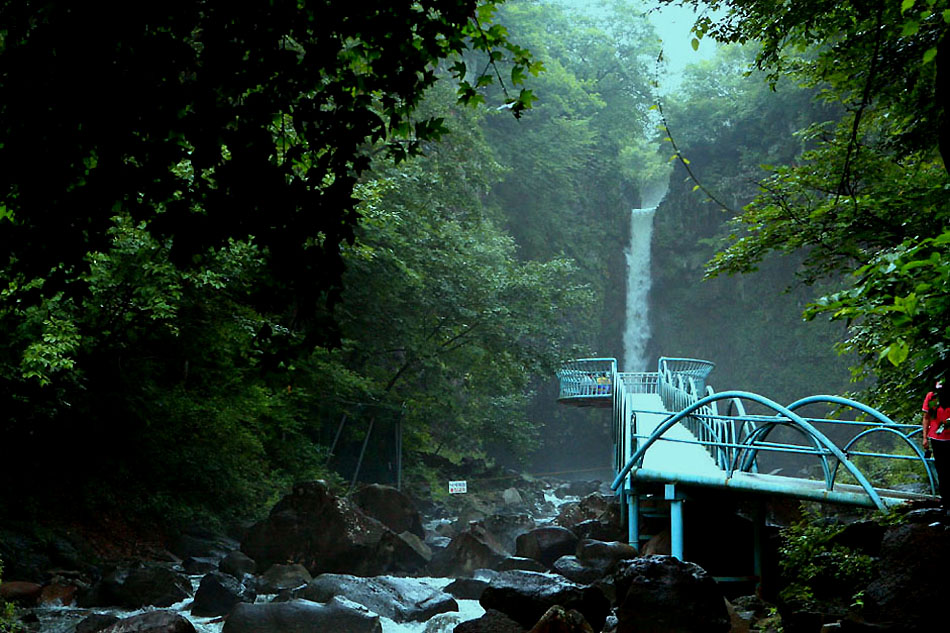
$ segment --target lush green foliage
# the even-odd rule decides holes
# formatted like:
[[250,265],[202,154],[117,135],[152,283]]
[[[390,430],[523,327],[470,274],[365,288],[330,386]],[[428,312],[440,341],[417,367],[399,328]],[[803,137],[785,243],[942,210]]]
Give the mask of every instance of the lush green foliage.
[[819,602],[838,602],[847,609],[856,599],[857,595],[872,578],[875,571],[873,559],[869,555],[859,553],[835,541],[836,537],[844,530],[844,525],[830,525],[828,520],[811,514],[798,523],[784,529],[782,533],[783,543],[780,549],[780,565],[786,585],[780,595],[783,600],[793,604],[799,609],[813,607]]
[[945,238],[941,237],[950,212],[946,190],[950,186],[945,161],[950,149],[950,123],[946,111],[946,74],[950,59],[950,10],[943,0],[872,3],[773,2],[738,0],[699,2],[727,11],[722,20],[700,19],[695,29],[698,38],[707,35],[729,42],[761,41],[756,63],[776,83],[787,75],[818,90],[820,99],[841,106],[844,116],[830,123],[817,122],[802,132],[810,147],[800,161],[779,164],[760,183],[760,193],[738,219],[732,243],[710,263],[710,274],[751,271],[769,252],[804,252],[800,273],[806,281],[830,279],[838,285],[841,274],[854,273],[855,286],[819,299],[807,315],[827,314],[855,326],[843,349],[857,353],[862,363],[856,376],[874,375],[880,379],[873,390],[878,402],[894,413],[919,409],[919,398],[947,362]]
[[[446,132],[445,113],[424,116],[417,107],[440,73],[455,81],[447,102],[476,103],[489,78],[504,69],[505,91],[541,69],[526,50],[508,40],[505,28],[491,22],[496,3],[467,0],[364,3],[357,15],[344,15],[328,2],[279,2],[254,7],[211,0],[134,8],[49,2],[0,2],[0,154],[6,167],[0,179],[0,243],[8,256],[0,265],[0,319],[6,336],[0,350],[0,430],[14,454],[3,462],[4,502],[21,512],[39,511],[44,497],[59,494],[94,514],[121,505],[173,520],[201,508],[228,514],[260,509],[276,485],[327,473],[320,399],[378,397],[369,361],[340,365],[322,345],[340,344],[345,316],[332,314],[341,290],[344,257],[356,266],[354,235],[381,219],[370,212],[361,226],[356,188],[376,155],[404,161]],[[559,292],[570,265],[561,262],[511,270],[510,282],[493,296],[486,291],[470,309],[490,313],[489,302],[517,295],[519,316],[540,296],[546,311],[558,308],[550,293],[530,294],[535,282]],[[475,256],[484,250],[494,272],[509,272],[504,236],[447,229],[444,238],[471,245],[463,254]],[[539,331],[513,320],[507,339],[528,348]],[[534,97],[526,92],[502,97],[505,107],[519,117]],[[352,296],[351,315],[378,305],[382,297]],[[375,287],[398,293],[402,285],[385,283],[389,270],[380,266]],[[459,54],[469,50],[491,62],[472,70]],[[429,268],[412,272],[428,274],[437,268],[434,250],[417,253]],[[427,248],[404,240],[386,248]],[[413,216],[412,230],[427,230],[421,216]],[[363,184],[359,193],[373,199],[372,185]],[[440,216],[426,220],[441,229]]]

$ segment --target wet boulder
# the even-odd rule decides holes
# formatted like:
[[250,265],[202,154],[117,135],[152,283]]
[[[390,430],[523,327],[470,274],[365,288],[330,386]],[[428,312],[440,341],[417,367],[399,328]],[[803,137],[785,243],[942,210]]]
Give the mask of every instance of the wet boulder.
[[336,598],[325,604],[316,603],[306,600],[296,600],[288,602],[260,603],[251,604],[241,603],[236,606],[226,620],[221,633],[325,633],[331,631],[335,633],[383,633],[379,617]]
[[218,559],[209,557],[188,557],[182,561],[181,565],[186,574],[191,575],[202,575],[218,569],[219,564]]
[[595,582],[612,572],[620,561],[636,558],[638,554],[635,548],[625,543],[619,542],[607,542],[585,539],[578,544],[576,556],[564,556],[554,562],[553,570],[571,580],[581,584],[589,584]]
[[496,575],[481,595],[480,604],[486,609],[494,609],[507,615],[526,628],[532,627],[552,607],[557,605],[580,612],[592,627],[599,631],[602,627],[610,609],[609,601],[599,589],[574,583],[557,574],[522,571],[507,571]]
[[576,480],[561,484],[555,489],[554,494],[559,498],[563,499],[570,496],[581,497],[597,492],[601,488],[602,482],[598,480],[592,480],[586,481]]
[[928,631],[940,628],[930,628],[941,615],[937,608],[950,593],[950,522],[943,512],[908,513],[909,523],[888,528],[881,541],[879,568],[884,571],[864,589],[864,619],[872,623],[899,625],[901,631]]
[[119,621],[120,617],[109,614],[100,614],[94,613],[89,615],[79,622],[76,627],[75,633],[98,633],[103,630]]
[[191,583],[188,577],[164,565],[144,564],[134,568],[116,568],[104,576],[101,581],[79,599],[80,606],[119,606],[124,608],[137,609],[145,606],[168,607],[193,596]]
[[577,535],[579,539],[589,539],[603,541],[616,541],[623,540],[627,535],[625,530],[621,525],[595,519],[589,519],[573,525],[570,529]]
[[428,568],[430,574],[434,576],[449,577],[469,576],[474,570],[482,568],[495,568],[506,556],[502,546],[494,537],[476,524],[470,526],[468,530],[456,536],[447,548],[435,554]]
[[602,534],[612,535],[611,541],[623,537],[621,523],[619,502],[615,496],[606,496],[595,492],[586,496],[578,502],[563,504],[554,524],[574,530],[577,526],[588,521],[596,521],[596,527],[590,523],[585,529],[589,531],[597,531]]
[[579,611],[566,609],[557,605],[550,608],[531,629],[529,633],[595,633],[591,626]]
[[421,516],[410,499],[396,488],[376,484],[372,484],[363,487],[349,498],[367,515],[375,519],[397,534],[404,532],[409,532],[420,538],[425,537]]
[[197,633],[191,622],[179,614],[172,611],[159,610],[152,611],[121,619],[101,630],[100,633]]
[[680,633],[724,633],[730,629],[730,620],[724,598],[714,579],[696,564],[682,561],[669,556],[648,556],[620,562],[613,578],[618,604],[616,613],[618,620],[617,633],[666,633],[673,631]]
[[361,605],[373,612],[397,622],[426,621],[438,614],[458,610],[458,604],[452,596],[446,593],[432,588],[417,579],[386,576],[367,578],[336,574],[323,574],[313,579],[308,585],[295,593],[295,597],[318,602],[325,602],[339,596]]
[[493,514],[476,523],[493,537],[505,552],[514,553],[516,549],[516,539],[520,535],[536,528],[536,522],[532,517],[526,514]]
[[331,493],[324,481],[295,484],[293,491],[274,506],[268,518],[250,527],[240,549],[264,568],[276,563],[291,561],[304,565],[312,574],[329,573],[348,573],[364,576],[371,576],[385,573],[392,565],[392,548],[382,543],[384,535],[392,532],[378,521],[366,515],[354,504]]
[[547,567],[539,561],[532,558],[514,556],[510,556],[501,561],[495,568],[498,572],[518,570],[543,572],[550,571]]
[[382,557],[391,561],[388,567],[391,572],[414,573],[424,568],[432,560],[433,554],[432,549],[414,533],[407,531],[397,534],[391,531],[384,534],[380,542],[380,551],[387,553]]
[[195,595],[191,610],[192,614],[201,617],[208,617],[226,615],[237,604],[241,602],[254,602],[257,593],[253,588],[249,588],[232,576],[218,571],[214,571],[205,575],[202,579]]
[[485,614],[479,618],[460,623],[454,630],[453,633],[525,633],[526,629],[517,622],[504,613],[491,609],[487,609]]
[[592,583],[603,577],[604,573],[594,568],[586,566],[578,560],[577,556],[563,556],[556,561],[552,567],[553,571],[576,583],[583,585],[587,585]]
[[43,591],[43,585],[37,583],[26,581],[5,581],[0,584],[0,599],[24,606],[31,606],[37,603]]
[[525,502],[521,494],[517,489],[512,487],[504,490],[502,493],[502,503],[506,506],[513,506],[517,507],[524,506]]
[[463,599],[476,600],[480,599],[482,593],[489,583],[489,580],[480,578],[458,578],[445,587],[444,591],[458,599]]
[[61,578],[57,578],[43,587],[42,592],[39,598],[39,604],[46,606],[69,606],[75,604],[80,587],[75,583]]
[[219,570],[232,576],[238,579],[242,579],[245,575],[257,573],[257,566],[256,562],[244,553],[239,550],[235,550],[228,553],[219,563]]
[[303,565],[297,564],[286,565],[274,564],[268,570],[258,578],[257,591],[263,594],[275,594],[285,590],[298,588],[305,585],[311,581],[313,577]]
[[521,557],[532,558],[549,567],[561,556],[574,554],[578,541],[577,536],[568,529],[560,526],[545,526],[537,528],[521,535],[516,540],[516,555]]
[[219,561],[229,552],[239,547],[238,542],[230,538],[199,527],[194,526],[187,529],[171,541],[169,551],[180,559],[197,558],[211,558]]

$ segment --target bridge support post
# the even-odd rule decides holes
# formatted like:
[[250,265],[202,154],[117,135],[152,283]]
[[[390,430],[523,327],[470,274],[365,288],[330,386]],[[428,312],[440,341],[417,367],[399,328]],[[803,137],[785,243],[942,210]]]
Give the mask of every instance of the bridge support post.
[[627,505],[628,515],[628,544],[632,545],[639,554],[639,534],[640,502],[638,493],[635,487],[631,487],[626,490],[628,501]]
[[670,513],[671,552],[672,556],[680,560],[684,560],[683,511],[683,504],[684,498],[681,492],[677,489],[675,484],[670,483],[665,485],[665,499],[670,502]]
[[752,515],[753,525],[753,573],[756,579],[757,584],[756,589],[761,589],[763,581],[763,558],[765,547],[765,528],[766,510],[763,504],[757,502],[754,507]]

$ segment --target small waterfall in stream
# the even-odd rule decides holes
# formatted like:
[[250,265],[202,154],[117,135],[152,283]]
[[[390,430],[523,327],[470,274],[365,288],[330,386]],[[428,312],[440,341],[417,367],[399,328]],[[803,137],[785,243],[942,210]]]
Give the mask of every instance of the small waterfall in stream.
[[650,253],[654,214],[657,206],[631,210],[630,242],[625,254],[627,265],[627,282],[626,309],[623,340],[623,362],[625,371],[647,371],[647,347],[650,337],[648,303],[651,284],[651,260]]

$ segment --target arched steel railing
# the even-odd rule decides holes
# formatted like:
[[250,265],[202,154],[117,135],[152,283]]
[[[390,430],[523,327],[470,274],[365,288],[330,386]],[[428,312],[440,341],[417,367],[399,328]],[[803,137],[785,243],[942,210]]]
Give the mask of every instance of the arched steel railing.
[[[913,437],[921,431],[919,425],[898,424],[874,409],[859,402],[836,396],[819,395],[799,400],[786,407],[752,392],[732,391],[717,393],[705,381],[715,364],[697,358],[660,358],[657,372],[617,372],[615,359],[584,359],[570,362],[559,373],[562,401],[591,398],[613,407],[616,477],[613,483],[615,490],[634,468],[639,468],[646,451],[674,425],[681,424],[690,430],[695,442],[705,446],[726,478],[742,472],[757,473],[757,456],[764,451],[814,455],[820,463],[826,491],[833,491],[841,466],[857,481],[873,505],[884,508],[881,497],[852,458],[875,458],[919,461],[923,464],[931,494],[936,495],[936,485],[932,468]],[[639,436],[632,394],[655,393],[659,395],[666,411],[675,411],[648,437]],[[804,417],[795,411],[811,404],[833,405],[853,409],[871,418],[863,422]],[[892,436],[909,448],[908,455],[856,450],[860,442],[872,435]],[[817,427],[817,423],[854,425],[862,427],[842,448]],[[775,443],[768,437],[780,426],[803,435],[806,445]],[[775,415],[748,415],[743,401],[755,402],[772,411]],[[609,386],[607,392],[593,388],[583,378],[603,374]]]

